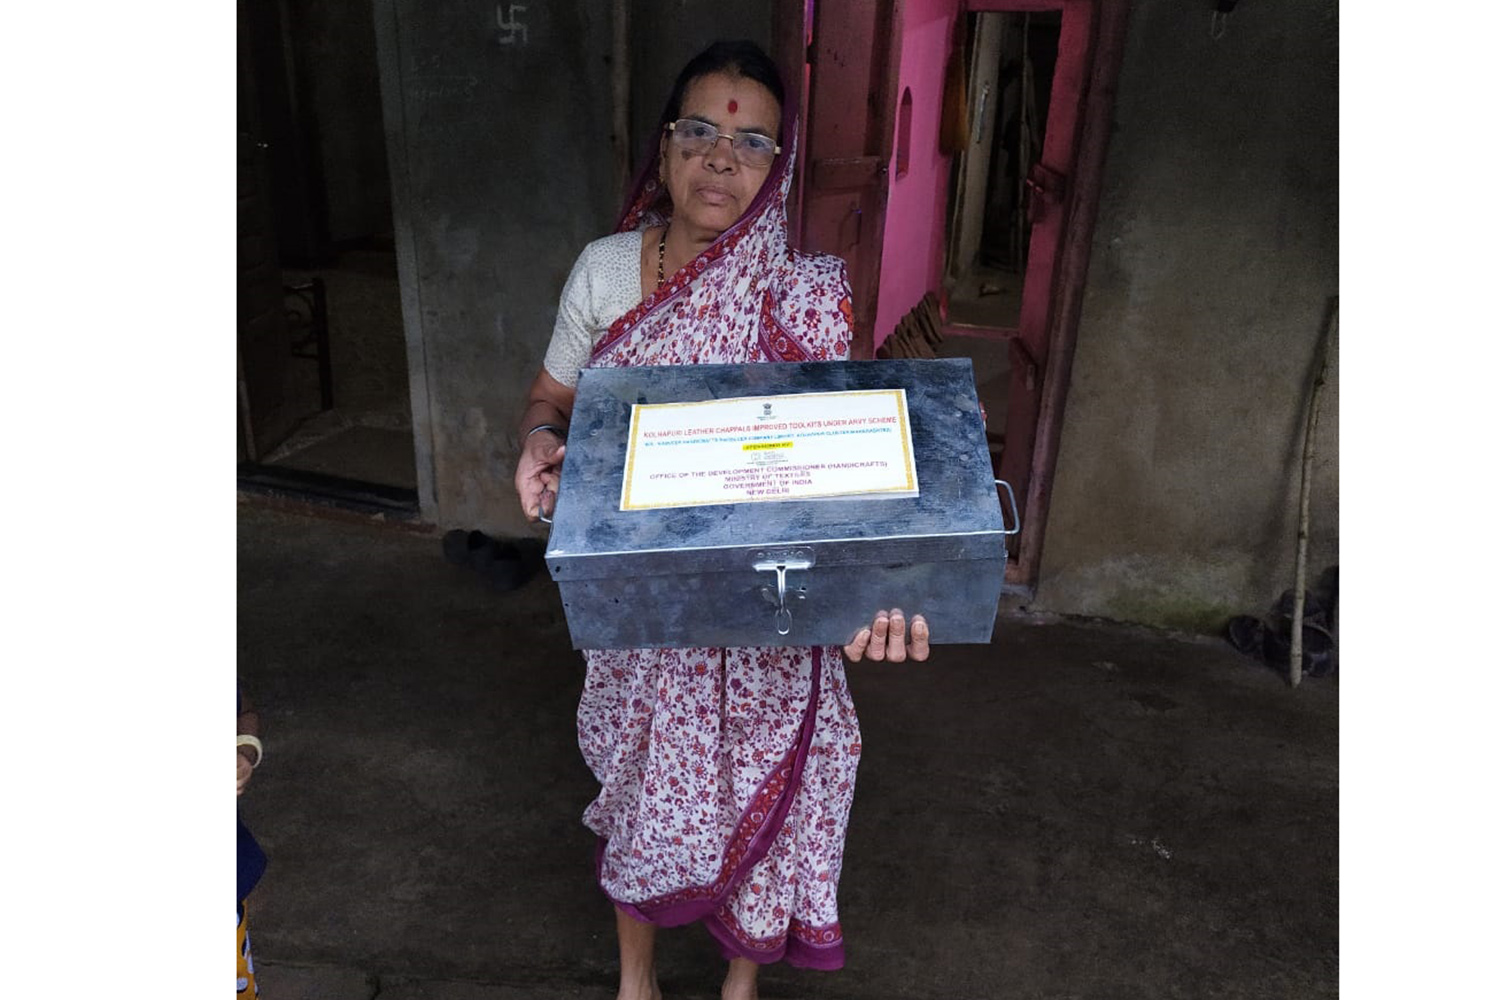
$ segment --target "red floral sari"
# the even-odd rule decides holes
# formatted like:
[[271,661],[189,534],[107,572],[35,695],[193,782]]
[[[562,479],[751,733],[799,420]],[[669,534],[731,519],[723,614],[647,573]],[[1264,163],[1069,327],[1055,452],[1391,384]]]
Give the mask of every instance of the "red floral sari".
[[[580,748],[602,788],[583,821],[599,835],[598,877],[614,904],[636,918],[667,927],[702,920],[727,956],[825,969],[842,967],[843,947],[836,897],[860,747],[859,729],[838,647],[586,651],[587,677],[578,715]],[[851,304],[845,264],[835,256],[798,254],[787,247],[785,206],[796,149],[790,142],[744,216],[709,248],[613,324],[594,350],[590,366],[615,366],[845,359],[849,354]],[[653,160],[618,228],[625,231],[666,221]]]

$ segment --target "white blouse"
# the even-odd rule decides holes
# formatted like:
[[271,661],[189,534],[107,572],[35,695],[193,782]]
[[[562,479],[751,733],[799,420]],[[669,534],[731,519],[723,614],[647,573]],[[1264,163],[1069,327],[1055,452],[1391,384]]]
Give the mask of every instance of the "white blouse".
[[644,298],[640,275],[641,231],[612,234],[589,243],[577,259],[562,292],[552,338],[544,359],[544,369],[564,386],[576,387],[579,371],[587,362],[595,345],[614,322]]

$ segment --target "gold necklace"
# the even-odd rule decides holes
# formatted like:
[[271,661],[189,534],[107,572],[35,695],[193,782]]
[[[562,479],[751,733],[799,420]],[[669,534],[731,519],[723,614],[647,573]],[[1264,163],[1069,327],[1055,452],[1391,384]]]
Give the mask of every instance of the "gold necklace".
[[664,227],[658,246],[658,265],[656,287],[660,288],[664,282],[664,261],[666,230]]

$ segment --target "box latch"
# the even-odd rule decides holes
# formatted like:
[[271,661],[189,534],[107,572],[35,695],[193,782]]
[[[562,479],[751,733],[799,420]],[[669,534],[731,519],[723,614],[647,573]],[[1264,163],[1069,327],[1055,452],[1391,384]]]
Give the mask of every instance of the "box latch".
[[798,547],[785,549],[758,551],[754,554],[753,569],[757,572],[774,572],[776,576],[775,586],[763,585],[760,589],[761,597],[776,608],[772,619],[779,636],[789,635],[792,619],[792,613],[787,599],[806,599],[807,587],[805,582],[797,586],[789,587],[786,574],[792,570],[804,571],[810,569],[815,563],[814,553],[810,548]]

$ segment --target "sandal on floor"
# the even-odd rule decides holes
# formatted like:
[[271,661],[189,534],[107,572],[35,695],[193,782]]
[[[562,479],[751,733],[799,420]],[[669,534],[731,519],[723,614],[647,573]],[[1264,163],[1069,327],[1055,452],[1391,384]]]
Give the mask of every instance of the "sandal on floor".
[[445,559],[452,564],[461,566],[466,565],[474,565],[475,556],[488,547],[491,541],[484,533],[477,530],[467,531],[463,529],[452,529],[443,536],[442,546]]
[[1231,618],[1226,628],[1226,636],[1231,645],[1241,653],[1259,658],[1264,658],[1266,628],[1264,623],[1258,618],[1246,615]]
[[491,541],[475,559],[475,565],[481,575],[493,589],[507,591],[518,589],[526,584],[542,566],[542,546],[533,539],[520,539],[513,541]]

